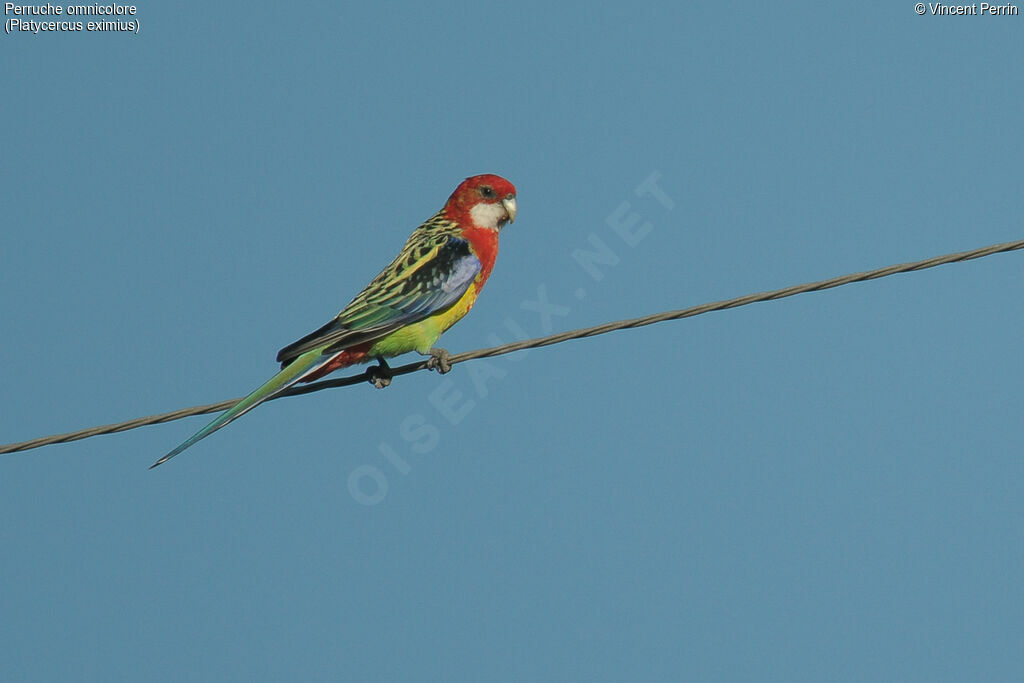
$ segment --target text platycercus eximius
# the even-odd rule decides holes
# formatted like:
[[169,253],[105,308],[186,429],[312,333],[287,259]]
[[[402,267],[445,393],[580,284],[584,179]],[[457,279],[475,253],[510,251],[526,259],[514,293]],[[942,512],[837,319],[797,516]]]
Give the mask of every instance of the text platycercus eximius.
[[469,312],[490,274],[497,256],[499,231],[516,216],[516,190],[510,182],[496,175],[486,174],[468,178],[459,185],[439,212],[415,229],[399,255],[356,296],[336,317],[319,329],[280,350],[276,359],[283,365],[280,372],[155,463],[154,468],[296,383],[312,381],[342,367],[378,360],[378,387],[387,382],[385,358],[413,351],[432,356],[429,365],[443,372],[449,368],[446,351],[433,347],[442,333]]

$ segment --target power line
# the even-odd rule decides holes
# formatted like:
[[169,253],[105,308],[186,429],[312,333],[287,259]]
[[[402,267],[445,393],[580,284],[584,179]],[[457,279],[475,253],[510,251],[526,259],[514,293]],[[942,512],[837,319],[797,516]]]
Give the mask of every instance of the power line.
[[[739,297],[641,317],[610,322],[604,324],[452,355],[450,359],[451,364],[477,359],[502,355],[516,351],[547,346],[571,340],[599,335],[618,330],[631,329],[666,321],[687,318],[703,314],[840,286],[989,256],[994,254],[1024,249],[1024,239],[917,261],[889,266],[881,268]],[[191,416],[227,410],[241,399],[237,398],[112,424],[0,446],[0,454],[17,452],[53,444],[74,441],[99,435],[125,431],[148,425],[164,423]],[[300,387],[294,387],[276,397],[291,396],[360,383],[371,379],[367,371],[360,374],[337,379],[321,381]],[[427,360],[422,360],[390,369],[391,376],[404,375],[427,368]]]

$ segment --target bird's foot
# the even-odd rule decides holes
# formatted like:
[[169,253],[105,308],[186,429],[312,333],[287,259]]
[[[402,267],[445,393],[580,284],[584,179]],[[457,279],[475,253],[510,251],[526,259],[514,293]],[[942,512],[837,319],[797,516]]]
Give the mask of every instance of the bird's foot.
[[390,385],[392,378],[391,369],[383,357],[377,356],[377,365],[367,368],[366,373],[367,381],[377,388],[382,389]]
[[439,374],[445,374],[451,370],[451,357],[448,351],[442,348],[436,347],[429,350],[430,357],[427,361],[426,368],[433,370],[437,370]]

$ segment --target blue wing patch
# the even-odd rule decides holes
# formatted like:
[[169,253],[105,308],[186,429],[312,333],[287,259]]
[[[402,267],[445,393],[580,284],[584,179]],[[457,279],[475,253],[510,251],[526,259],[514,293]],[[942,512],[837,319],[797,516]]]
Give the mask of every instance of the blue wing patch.
[[458,302],[481,271],[482,265],[465,239],[448,236],[429,259],[422,261],[408,276],[395,278],[392,274],[397,261],[379,275],[334,319],[319,329],[282,349],[276,358],[284,367],[304,352],[320,346],[329,345],[324,353],[332,352],[361,343],[381,338],[400,328],[443,312]]

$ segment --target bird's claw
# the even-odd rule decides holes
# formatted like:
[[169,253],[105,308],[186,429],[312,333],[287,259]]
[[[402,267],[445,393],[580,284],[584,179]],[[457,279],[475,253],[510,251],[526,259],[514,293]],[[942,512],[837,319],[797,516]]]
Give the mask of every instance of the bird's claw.
[[451,357],[447,350],[440,348],[432,348],[429,352],[430,357],[427,361],[426,366],[428,369],[435,370],[440,374],[445,374],[451,370]]
[[377,366],[372,366],[367,369],[365,374],[368,382],[378,389],[382,389],[390,385],[392,378],[391,370],[389,366],[382,357],[377,357]]

